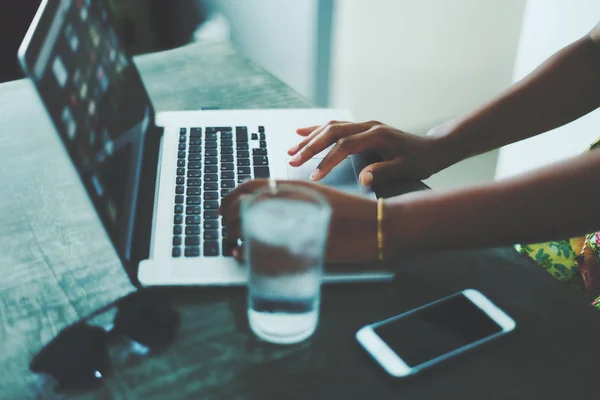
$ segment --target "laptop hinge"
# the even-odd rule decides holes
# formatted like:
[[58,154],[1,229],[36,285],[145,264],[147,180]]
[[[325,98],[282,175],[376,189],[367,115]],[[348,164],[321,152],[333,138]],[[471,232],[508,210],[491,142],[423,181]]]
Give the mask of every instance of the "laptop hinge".
[[156,126],[152,126],[147,133],[144,146],[142,164],[142,168],[137,199],[138,203],[135,219],[131,255],[131,260],[125,268],[131,282],[137,287],[142,286],[137,277],[139,262],[149,258],[152,232],[155,196],[161,138],[164,132],[164,128]]

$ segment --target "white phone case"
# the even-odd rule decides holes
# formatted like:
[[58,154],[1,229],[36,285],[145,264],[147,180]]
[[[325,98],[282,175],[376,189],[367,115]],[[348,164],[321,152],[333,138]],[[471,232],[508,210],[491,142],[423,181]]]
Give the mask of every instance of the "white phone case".
[[[478,291],[473,289],[467,289],[459,293],[441,299],[377,323],[368,325],[360,329],[356,334],[356,338],[359,342],[383,368],[386,372],[395,377],[405,377],[416,373],[426,368],[506,334],[514,329],[516,325],[515,321],[500,309],[482,294]],[[373,330],[377,327],[407,316],[427,307],[433,305],[461,293],[485,313],[503,329],[499,332],[491,335],[468,345],[439,356],[424,363],[411,367],[395,353],[379,335]]]

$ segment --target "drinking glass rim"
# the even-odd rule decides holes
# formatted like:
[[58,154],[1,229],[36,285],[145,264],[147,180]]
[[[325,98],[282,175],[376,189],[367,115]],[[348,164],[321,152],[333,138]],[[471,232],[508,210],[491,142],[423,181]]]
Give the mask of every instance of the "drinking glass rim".
[[279,183],[273,184],[269,181],[269,185],[258,190],[253,193],[246,196],[241,200],[241,207],[242,215],[248,208],[251,203],[259,197],[269,193],[275,194],[278,191],[287,190],[291,192],[296,192],[305,194],[314,199],[318,205],[318,213],[322,216],[330,216],[331,214],[332,208],[324,195],[313,189],[301,186],[292,185],[287,183]]

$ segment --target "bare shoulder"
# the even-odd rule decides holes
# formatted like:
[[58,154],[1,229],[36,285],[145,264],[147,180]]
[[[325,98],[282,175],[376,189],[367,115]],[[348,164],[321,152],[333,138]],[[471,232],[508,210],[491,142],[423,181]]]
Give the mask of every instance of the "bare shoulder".
[[590,33],[590,37],[597,43],[600,44],[600,21],[592,30]]

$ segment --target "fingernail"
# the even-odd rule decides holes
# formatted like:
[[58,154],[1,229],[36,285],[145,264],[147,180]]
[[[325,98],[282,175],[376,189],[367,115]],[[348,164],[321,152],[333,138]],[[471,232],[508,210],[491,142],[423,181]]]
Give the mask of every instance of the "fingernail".
[[315,181],[320,179],[322,174],[320,170],[319,169],[315,169],[312,173],[310,177],[311,180]]
[[288,153],[295,153],[297,150],[299,146],[297,145],[295,145],[288,149]]
[[296,155],[289,160],[289,163],[294,163],[298,161],[299,161],[300,157],[300,155],[298,154]]
[[365,186],[367,186],[371,184],[373,180],[373,176],[372,173],[368,172],[361,176],[361,184]]
[[236,249],[233,249],[232,252],[233,257],[237,258],[239,255],[239,251],[236,247]]

